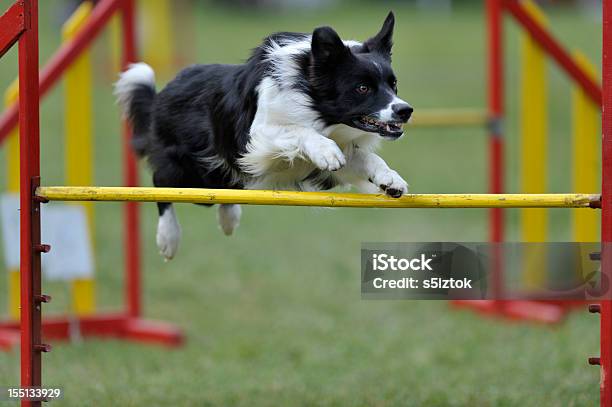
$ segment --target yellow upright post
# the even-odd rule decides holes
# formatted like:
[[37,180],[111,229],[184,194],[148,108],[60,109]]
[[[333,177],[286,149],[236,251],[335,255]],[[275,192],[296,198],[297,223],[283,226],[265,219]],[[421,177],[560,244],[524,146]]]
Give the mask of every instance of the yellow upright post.
[[145,18],[144,23],[145,31],[143,47],[144,60],[152,66],[159,73],[161,78],[168,77],[171,73],[174,62],[174,55],[172,51],[174,35],[171,25],[171,20],[172,12],[170,0],[141,0],[139,4],[140,5],[141,15]]
[[[547,189],[547,140],[548,136],[547,119],[548,110],[546,58],[544,52],[528,33],[523,33],[521,41],[521,54],[520,139],[521,193],[544,193]],[[548,217],[547,209],[522,209],[521,214],[521,240],[527,242],[543,242],[547,241]],[[545,282],[547,265],[546,253],[539,247],[535,247],[526,251],[523,266],[523,282],[527,288],[538,288]],[[548,24],[545,16],[535,3],[530,0],[524,3],[528,11],[537,22],[543,25]]]
[[[89,51],[85,51],[66,72],[65,92],[65,173],[67,185],[93,185],[93,180],[92,99],[92,71],[91,56]],[[93,313],[95,306],[94,279],[76,279],[72,282],[73,310],[77,315],[87,315]],[[88,18],[92,9],[92,2],[83,2],[64,25],[62,31],[63,41],[69,41],[76,35]],[[86,210],[90,233],[93,237],[93,208],[90,203],[80,203]]]
[[110,39],[109,41],[112,66],[113,71],[117,73],[121,71],[121,34],[120,15],[116,13],[111,18],[109,25],[109,33]]
[[[6,150],[6,155],[7,192],[11,194],[19,195],[19,143],[18,130],[17,128],[8,135]],[[18,269],[8,269],[8,309],[10,318],[17,320],[20,315],[20,278]],[[18,100],[18,82],[16,79],[9,87],[5,93],[5,106],[10,106]]]
[[[585,93],[580,87],[574,85],[572,93],[573,116],[573,186],[572,191],[578,192],[599,191],[600,168],[599,151],[600,135],[599,130],[600,112],[599,108]],[[580,213],[574,210],[573,217],[573,233],[574,241],[581,242],[595,242],[599,240],[599,213]],[[580,67],[597,81],[597,71],[595,67],[582,53],[576,52],[575,59]]]

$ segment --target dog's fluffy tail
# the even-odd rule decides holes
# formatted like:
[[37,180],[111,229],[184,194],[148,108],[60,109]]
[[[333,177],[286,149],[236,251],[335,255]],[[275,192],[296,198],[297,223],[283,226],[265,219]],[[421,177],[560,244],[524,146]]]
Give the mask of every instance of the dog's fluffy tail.
[[156,93],[155,82],[155,75],[153,69],[148,65],[144,63],[136,63],[129,66],[126,71],[120,74],[120,78],[115,85],[115,95],[120,106],[121,106],[126,117],[132,125],[133,133],[132,146],[138,156],[143,156],[147,155],[150,140],[152,108]]

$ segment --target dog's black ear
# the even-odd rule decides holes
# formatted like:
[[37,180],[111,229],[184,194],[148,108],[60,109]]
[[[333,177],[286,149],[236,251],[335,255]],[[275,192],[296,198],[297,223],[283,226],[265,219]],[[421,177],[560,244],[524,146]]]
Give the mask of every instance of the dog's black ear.
[[337,33],[330,27],[319,27],[314,30],[312,37],[311,49],[314,59],[319,62],[334,61],[347,56],[350,55],[350,51],[346,45],[343,42]]
[[371,38],[366,41],[364,45],[369,52],[378,52],[384,54],[391,55],[391,51],[393,43],[392,37],[395,23],[395,19],[394,15],[392,11],[390,11],[384,22],[382,27],[378,34]]

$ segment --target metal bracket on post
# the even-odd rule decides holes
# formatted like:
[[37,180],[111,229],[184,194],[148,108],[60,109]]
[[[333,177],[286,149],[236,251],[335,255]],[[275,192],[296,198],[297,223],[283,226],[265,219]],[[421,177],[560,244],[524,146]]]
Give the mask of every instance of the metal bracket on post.
[[602,363],[601,362],[599,357],[589,357],[588,360],[589,365],[594,365],[598,366]]
[[52,346],[51,345],[42,343],[43,344],[40,344],[34,345],[34,349],[39,352],[46,353],[51,351],[52,350]]
[[36,244],[34,247],[35,251],[39,252],[40,253],[47,253],[51,251],[51,246],[48,244]]
[[41,303],[50,303],[52,299],[52,297],[48,295],[44,294],[38,295],[40,296],[35,297],[35,301],[40,304]]
[[[32,247],[32,275],[32,318],[33,324],[32,328],[33,334],[33,341],[32,348],[35,353],[47,353],[51,351],[51,345],[43,343],[42,338],[42,304],[50,300],[49,296],[42,295],[41,290],[42,281],[41,258],[41,253],[48,253],[51,249],[50,245],[41,243],[41,201],[37,198],[36,191],[40,184],[40,175],[32,177],[31,182],[32,216],[32,233],[31,237]],[[38,375],[40,375],[42,361],[39,359],[37,363]]]
[[602,208],[601,197],[600,195],[599,200],[591,202],[589,205],[590,208],[595,209],[600,209]]
[[503,118],[499,117],[490,117],[487,122],[486,127],[490,135],[497,137],[499,137],[503,135],[504,127],[504,123]]
[[42,196],[36,195],[36,191],[34,191],[34,194],[33,199],[35,202],[44,203],[48,203],[49,201],[46,197]]

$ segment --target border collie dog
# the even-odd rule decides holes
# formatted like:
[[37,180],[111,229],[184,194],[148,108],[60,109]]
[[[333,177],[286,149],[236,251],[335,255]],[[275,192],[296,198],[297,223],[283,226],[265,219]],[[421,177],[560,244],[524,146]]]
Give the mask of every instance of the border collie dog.
[[[363,192],[383,192],[396,199],[407,192],[408,184],[374,152],[381,139],[394,140],[403,135],[403,125],[411,116],[413,108],[397,96],[397,81],[391,67],[391,55],[394,14],[389,13],[380,31],[366,42],[343,41],[331,27],[319,27],[310,34],[282,32],[268,36],[243,65],[194,65],[185,69],[160,92],[156,92],[153,69],[143,63],[134,64],[121,74],[116,86],[118,100],[133,128],[133,147],[138,155],[147,158],[153,172],[154,186],[161,187],[264,189],[287,189],[305,191],[327,190],[337,186],[353,186]],[[159,218],[156,239],[161,255],[170,260],[177,252],[181,231],[171,203],[158,203]],[[221,229],[229,236],[238,225],[241,213],[240,205],[219,205],[218,218]]]

